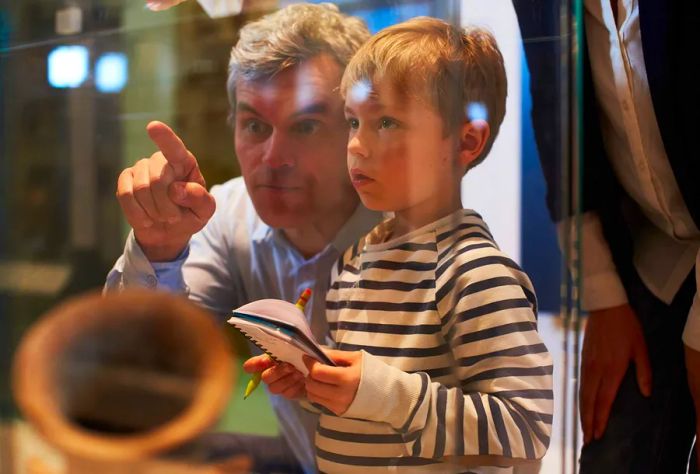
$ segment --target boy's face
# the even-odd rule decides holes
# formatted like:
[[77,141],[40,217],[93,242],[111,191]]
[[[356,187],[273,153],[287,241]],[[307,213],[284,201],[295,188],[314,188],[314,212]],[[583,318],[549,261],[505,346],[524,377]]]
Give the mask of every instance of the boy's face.
[[458,139],[455,134],[445,134],[443,120],[436,110],[424,100],[413,95],[398,94],[394,87],[387,81],[377,80],[371,87],[363,82],[347,90],[345,114],[350,126],[347,160],[351,180],[365,206],[374,210],[395,212],[398,218],[405,218],[413,229],[429,223],[461,207],[459,187],[464,170],[458,162]]

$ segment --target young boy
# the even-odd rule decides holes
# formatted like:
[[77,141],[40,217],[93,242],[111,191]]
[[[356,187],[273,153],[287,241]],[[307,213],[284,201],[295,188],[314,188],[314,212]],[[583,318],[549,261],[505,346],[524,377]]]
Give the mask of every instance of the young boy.
[[494,141],[505,112],[506,80],[502,57],[491,34],[477,29],[465,32],[434,18],[417,18],[382,30],[359,50],[348,65],[341,84],[349,126],[348,167],[354,185],[364,205],[373,210],[393,212],[393,217],[380,224],[343,255],[334,271],[327,299],[327,317],[338,350],[327,351],[340,367],[332,367],[309,361],[310,375],[305,381],[283,365],[263,378],[275,393],[298,394],[302,382],[309,401],[324,407],[316,437],[318,469],[322,472],[465,472],[465,465],[505,465],[542,457],[548,446],[552,420],[552,361],[536,330],[536,301],[531,282],[521,269],[499,250],[480,215],[461,206],[460,185],[464,173],[484,159]]

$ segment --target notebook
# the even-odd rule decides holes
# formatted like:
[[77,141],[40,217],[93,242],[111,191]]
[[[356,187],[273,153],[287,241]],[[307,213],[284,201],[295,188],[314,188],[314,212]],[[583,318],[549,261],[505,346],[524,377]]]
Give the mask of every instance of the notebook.
[[297,306],[289,302],[277,299],[262,299],[244,305],[234,310],[232,316],[227,322],[239,330],[258,347],[267,353],[276,361],[290,363],[306,377],[308,371],[302,357],[306,355],[324,364],[335,366],[334,362],[326,356],[312,334],[311,330],[301,309]]

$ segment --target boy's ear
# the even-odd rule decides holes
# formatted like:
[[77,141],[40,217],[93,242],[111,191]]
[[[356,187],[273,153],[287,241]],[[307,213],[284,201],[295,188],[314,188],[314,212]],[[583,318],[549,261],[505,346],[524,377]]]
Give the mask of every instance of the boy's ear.
[[490,135],[490,128],[486,120],[476,119],[477,120],[465,121],[459,132],[459,160],[461,165],[469,167],[474,160],[479,157],[486,144]]

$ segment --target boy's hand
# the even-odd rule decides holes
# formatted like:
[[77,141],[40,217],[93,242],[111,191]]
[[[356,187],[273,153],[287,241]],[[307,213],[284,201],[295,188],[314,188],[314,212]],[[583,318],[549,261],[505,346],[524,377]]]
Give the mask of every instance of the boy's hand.
[[290,364],[286,363],[277,363],[269,358],[266,354],[249,358],[243,365],[244,371],[251,373],[262,372],[261,377],[263,382],[267,384],[270,392],[274,394],[280,395],[288,399],[298,399],[304,395],[304,378],[302,374]]
[[344,351],[325,349],[323,350],[339,367],[328,366],[305,356],[304,360],[310,373],[306,379],[306,392],[308,400],[323,406],[339,416],[345,412],[354,400],[360,381],[362,365],[362,354],[358,351]]

